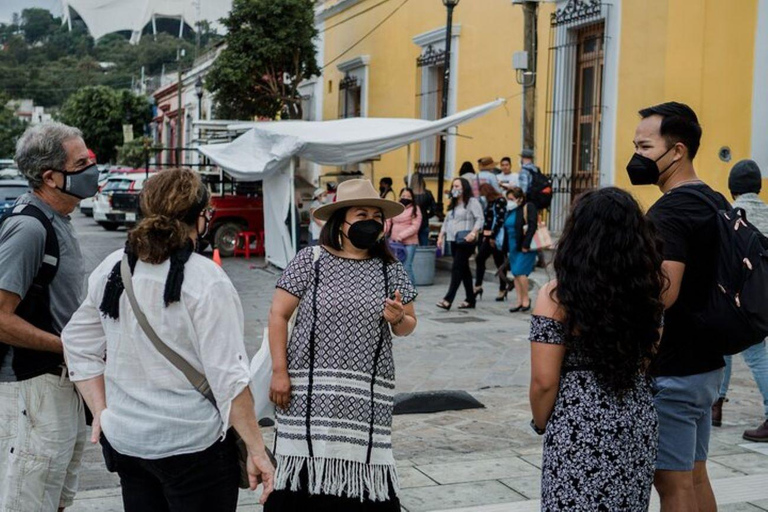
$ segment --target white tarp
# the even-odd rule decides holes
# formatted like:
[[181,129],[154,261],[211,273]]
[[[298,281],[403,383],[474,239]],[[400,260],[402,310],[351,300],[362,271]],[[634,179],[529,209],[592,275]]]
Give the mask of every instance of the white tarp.
[[231,129],[251,128],[231,143],[206,145],[197,149],[236,179],[252,181],[263,180],[265,232],[265,245],[267,260],[278,267],[284,267],[294,255],[290,232],[285,222],[294,196],[290,188],[290,163],[292,158],[299,157],[319,164],[340,166],[363,161],[440,133],[450,128],[482,116],[503,104],[505,100],[501,99],[434,121],[399,118],[353,118],[329,121],[291,121],[240,123],[230,125]]
[[161,17],[182,18],[190,27],[195,27],[198,21],[205,20],[210,22],[215,27],[220,27],[218,20],[229,15],[232,5],[232,0],[61,0],[64,17],[68,19],[70,6],[83,19],[92,37],[97,40],[107,34],[119,31],[141,32],[146,25],[155,17]]

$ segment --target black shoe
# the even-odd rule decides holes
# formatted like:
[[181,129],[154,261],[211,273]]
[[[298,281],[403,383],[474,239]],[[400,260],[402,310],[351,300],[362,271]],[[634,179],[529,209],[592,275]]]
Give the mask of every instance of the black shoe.
[[483,294],[483,288],[481,287],[477,287],[473,290],[474,295],[474,299],[475,303],[476,301],[481,299]]
[[464,301],[464,302],[459,305],[458,308],[459,309],[475,309],[476,304],[473,302]]
[[436,304],[437,307],[442,309],[448,311],[451,309],[451,303],[444,300]]
[[502,302],[506,300],[508,295],[508,290],[502,290],[504,291],[500,291],[495,300],[497,302]]
[[753,430],[746,430],[743,434],[743,439],[750,441],[757,442],[768,442],[768,421],[766,421]]
[[520,311],[521,312],[527,312],[531,310],[531,305],[529,302],[529,305],[521,308]]
[[509,309],[510,314],[511,313],[515,313],[520,311],[524,308],[522,307],[524,306],[520,305],[519,306],[512,308]]

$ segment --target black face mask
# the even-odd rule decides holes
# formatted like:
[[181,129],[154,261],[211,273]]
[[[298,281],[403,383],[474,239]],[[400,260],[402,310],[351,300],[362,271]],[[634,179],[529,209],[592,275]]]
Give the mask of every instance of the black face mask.
[[349,225],[348,233],[347,237],[354,246],[359,249],[364,250],[372,249],[380,239],[383,231],[383,225],[379,221],[372,219],[368,220],[358,221]]
[[657,162],[675,147],[672,146],[658,158],[655,160],[636,153],[635,152],[626,167],[632,185],[652,185],[657,183],[661,174],[666,173],[675,162],[670,163],[663,171],[659,170]]
[[400,203],[407,207],[411,205],[413,201],[410,199],[400,199]]

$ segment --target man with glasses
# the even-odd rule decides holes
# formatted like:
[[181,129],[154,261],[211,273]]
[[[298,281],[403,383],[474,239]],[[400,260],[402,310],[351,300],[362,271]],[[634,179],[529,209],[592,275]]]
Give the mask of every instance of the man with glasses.
[[86,434],[84,405],[69,378],[63,357],[60,333],[83,299],[85,275],[83,257],[69,215],[83,198],[94,196],[98,187],[98,172],[78,129],[58,123],[48,123],[29,128],[17,142],[15,159],[17,166],[30,183],[31,192],[20,197],[9,215],[0,221],[0,510],[62,510],[73,503]]

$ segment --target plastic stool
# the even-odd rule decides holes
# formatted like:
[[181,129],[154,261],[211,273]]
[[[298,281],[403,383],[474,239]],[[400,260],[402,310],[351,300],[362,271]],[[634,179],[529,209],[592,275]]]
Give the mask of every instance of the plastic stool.
[[259,246],[259,236],[256,232],[250,231],[242,231],[237,234],[234,249],[234,256],[244,255],[246,259],[250,259],[251,255],[251,243],[255,242],[257,246],[254,251],[254,254],[260,250]]

